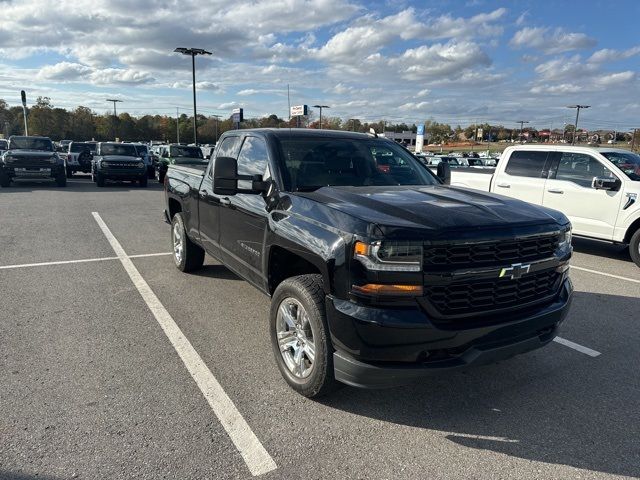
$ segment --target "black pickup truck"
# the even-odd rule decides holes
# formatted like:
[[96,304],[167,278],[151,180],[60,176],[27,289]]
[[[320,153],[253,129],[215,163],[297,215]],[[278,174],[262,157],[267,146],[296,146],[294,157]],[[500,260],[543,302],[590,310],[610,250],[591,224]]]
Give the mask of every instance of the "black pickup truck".
[[60,187],[66,187],[66,178],[64,161],[54,150],[53,143],[48,137],[26,136],[10,136],[8,144],[8,148],[0,157],[0,187],[9,187],[13,180],[53,180]]
[[440,179],[395,142],[371,135],[332,131],[256,129],[224,133],[208,166],[170,166],[165,183],[166,219],[170,223],[175,264],[183,272],[201,268],[206,252],[271,297],[270,336],[278,367],[290,386],[309,398],[329,392],[339,383],[372,388],[405,384],[435,372],[494,362],[543,346],[553,339],[568,311],[573,288],[568,275],[571,253],[571,226],[564,214],[505,197],[447,186],[447,167],[443,165]]

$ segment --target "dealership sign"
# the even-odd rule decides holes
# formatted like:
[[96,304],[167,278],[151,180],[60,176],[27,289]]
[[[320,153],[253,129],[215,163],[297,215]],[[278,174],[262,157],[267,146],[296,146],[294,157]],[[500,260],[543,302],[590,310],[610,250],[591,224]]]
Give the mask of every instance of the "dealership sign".
[[243,122],[244,118],[243,117],[243,109],[241,108],[237,108],[232,110],[232,121],[237,124],[241,122]]
[[306,105],[297,105],[299,106],[294,106],[290,107],[290,113],[291,117],[303,116],[307,116],[308,114],[308,106]]

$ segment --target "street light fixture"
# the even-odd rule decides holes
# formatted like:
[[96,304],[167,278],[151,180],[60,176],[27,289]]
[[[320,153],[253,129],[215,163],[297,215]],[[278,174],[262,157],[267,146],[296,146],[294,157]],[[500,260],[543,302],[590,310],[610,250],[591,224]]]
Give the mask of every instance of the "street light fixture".
[[116,99],[106,99],[106,101],[111,102],[113,102],[114,116],[115,117],[117,117],[116,107],[116,103],[118,102],[122,102],[122,100]]
[[191,48],[179,47],[174,50],[174,52],[183,54],[191,56],[192,62],[192,76],[193,98],[193,104],[194,114],[193,118],[194,140],[194,144],[198,145],[197,144],[197,123],[196,100],[196,93],[195,70],[195,56],[200,55],[211,55],[212,53],[203,49],[197,48]]
[[574,136],[573,134],[571,145],[574,145],[577,134],[578,122],[580,109],[586,109],[591,107],[588,105],[571,105],[566,107],[569,108],[576,109],[576,116],[574,128]]
[[519,122],[521,126],[520,129],[520,136],[519,134],[520,139],[520,143],[523,143],[523,126],[526,122],[527,125],[529,122],[530,121],[524,121],[520,120],[522,121],[517,121],[518,124]]
[[314,108],[318,108],[320,110],[319,115],[319,129],[322,129],[322,109],[325,108],[330,108],[329,106],[323,105],[313,105]]

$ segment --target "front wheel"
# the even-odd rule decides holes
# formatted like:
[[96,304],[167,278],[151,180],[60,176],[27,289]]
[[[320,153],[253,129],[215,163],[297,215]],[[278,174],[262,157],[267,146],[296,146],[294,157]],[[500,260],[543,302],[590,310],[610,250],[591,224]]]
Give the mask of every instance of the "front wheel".
[[172,234],[173,256],[176,267],[183,272],[190,272],[198,269],[203,266],[205,254],[204,250],[189,239],[186,233],[185,225],[181,213],[176,213],[172,220]]
[[638,229],[631,238],[629,245],[629,249],[631,257],[635,264],[640,268],[640,229]]
[[304,396],[310,398],[322,396],[336,389],[339,385],[334,376],[333,361],[333,350],[330,339],[324,303],[325,298],[322,277],[318,274],[307,274],[286,279],[276,289],[272,298],[270,318],[270,334],[272,346],[279,370],[289,386]]
[[11,178],[5,173],[0,172],[0,187],[1,187],[5,188],[10,187],[11,182]]
[[67,167],[66,170],[66,177],[68,178],[72,178],[73,174],[73,170],[69,167]]
[[65,174],[64,173],[60,173],[55,179],[55,182],[58,187],[66,187],[67,182],[67,178]]

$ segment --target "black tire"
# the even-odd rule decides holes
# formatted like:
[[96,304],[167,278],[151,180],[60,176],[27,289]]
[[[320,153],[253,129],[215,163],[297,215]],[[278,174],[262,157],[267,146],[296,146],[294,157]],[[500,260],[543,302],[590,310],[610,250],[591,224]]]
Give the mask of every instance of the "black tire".
[[[341,385],[334,377],[333,354],[334,350],[331,343],[325,308],[325,297],[322,278],[320,274],[308,274],[289,278],[283,281],[276,289],[272,298],[270,316],[270,335],[273,350],[279,370],[290,387],[305,397],[312,398],[323,396],[333,391]],[[282,303],[288,299],[294,299],[303,307],[307,314],[315,348],[315,353],[311,371],[305,379],[293,374],[287,366],[280,349],[277,333],[277,323],[278,311]]]
[[96,176],[96,183],[98,187],[104,187],[105,185],[105,179],[103,175],[99,173],[97,173]]
[[162,184],[163,183],[164,183],[165,174],[161,172],[158,169],[157,176],[158,182]]
[[637,266],[640,267],[640,228],[632,235],[629,245],[629,251],[632,259]]
[[[176,213],[172,220],[172,228],[171,232],[173,249],[173,258],[177,268],[183,272],[191,272],[201,268],[204,262],[205,252],[202,248],[191,241],[187,235],[183,218],[181,213]],[[181,256],[178,256],[175,245],[176,243],[176,234],[180,232],[182,244],[182,251]]]
[[143,176],[139,178],[139,187],[142,188],[146,188],[148,185],[148,179],[146,175]]
[[73,174],[73,170],[69,167],[66,167],[66,177],[68,178],[72,178]]
[[0,187],[5,188],[10,187],[11,182],[11,178],[5,173],[0,173]]
[[66,187],[67,182],[67,178],[65,174],[63,172],[56,177],[55,178],[55,182],[58,187]]

